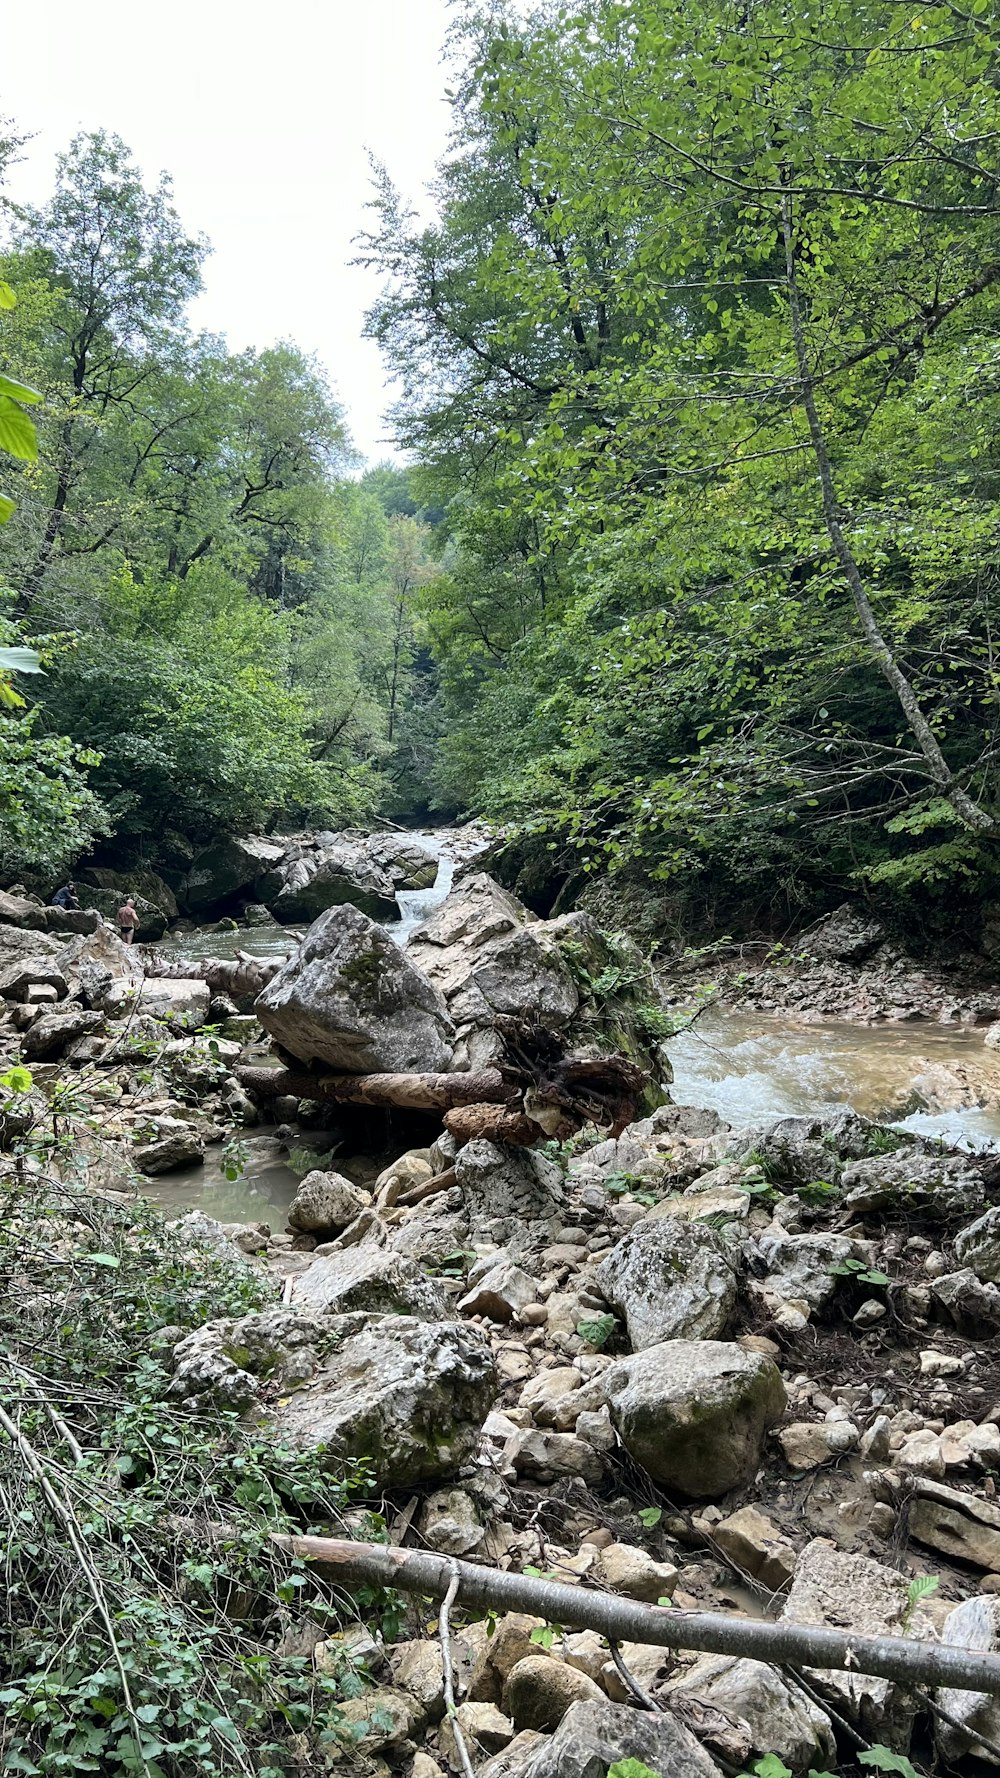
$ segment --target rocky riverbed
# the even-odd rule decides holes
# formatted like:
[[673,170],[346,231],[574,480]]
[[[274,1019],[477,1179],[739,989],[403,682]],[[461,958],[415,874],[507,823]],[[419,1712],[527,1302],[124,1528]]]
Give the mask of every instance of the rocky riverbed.
[[[640,955],[575,915],[540,922],[485,876],[469,876],[442,899],[403,950],[354,905],[330,903],[286,961],[264,957],[269,983],[249,1007],[197,975],[156,978],[92,915],[80,931],[50,930],[47,910],[0,902],[4,1062],[32,1069],[31,1091],[9,1085],[3,1143],[19,1164],[127,1205],[141,1175],[167,1181],[221,1151],[237,1185],[248,1143],[261,1143],[286,1170],[280,1214],[231,1220],[188,1209],[174,1225],[190,1254],[264,1281],[269,1306],[158,1334],[179,1412],[238,1415],[268,1440],[311,1452],[335,1474],[360,1462],[395,1542],[637,1600],[1000,1650],[1000,1162],[822,1101],[782,1117],[723,1116],[682,1072],[671,1093],[667,1006]],[[365,1689],[353,1702],[359,1771],[427,1778],[461,1770],[463,1741],[483,1778],[601,1778],[616,1760],[635,1758],[663,1777],[728,1774],[773,1753],[793,1772],[827,1768],[864,1743],[954,1764],[1000,1736],[1000,1705],[974,1692],[920,1697],[896,1682],[815,1670],[805,1676],[740,1656],[681,1656],[516,1614],[456,1623],[457,1714],[446,1713],[441,1643],[416,1608],[395,1641],[351,1620],[295,1622],[295,1647],[319,1674],[340,1672],[347,1647]],[[448,1103],[448,1082],[501,1080],[499,1100],[441,1110],[323,1098],[354,1064],[356,1080],[418,1080]],[[590,1121],[567,1055],[600,1069],[611,1051],[643,1070],[645,1103]],[[312,1088],[272,1097],[260,1083],[265,1063]]]

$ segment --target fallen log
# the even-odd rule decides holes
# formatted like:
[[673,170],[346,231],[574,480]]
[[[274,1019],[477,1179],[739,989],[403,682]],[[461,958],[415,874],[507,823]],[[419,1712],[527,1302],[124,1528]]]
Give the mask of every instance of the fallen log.
[[359,1075],[312,1074],[304,1071],[245,1066],[235,1070],[241,1085],[256,1098],[266,1100],[285,1095],[361,1105],[394,1106],[406,1109],[446,1111],[454,1107],[487,1102],[503,1105],[517,1093],[498,1070],[489,1069],[474,1073],[378,1073]]
[[579,1128],[579,1122],[560,1119],[554,1132],[517,1108],[487,1103],[474,1103],[449,1110],[443,1118],[445,1127],[461,1147],[473,1139],[484,1138],[495,1143],[526,1147],[532,1147],[551,1133],[569,1136]]
[[292,1558],[307,1560],[341,1585],[384,1586],[442,1601],[455,1584],[455,1597],[470,1605],[527,1612],[571,1629],[591,1629],[615,1642],[626,1640],[660,1647],[723,1654],[797,1668],[847,1670],[913,1684],[980,1692],[1000,1698],[1000,1656],[972,1649],[896,1636],[869,1637],[819,1626],[741,1618],[722,1613],[692,1612],[641,1604],[625,1598],[484,1567],[419,1551],[347,1540],[274,1534],[274,1542]]

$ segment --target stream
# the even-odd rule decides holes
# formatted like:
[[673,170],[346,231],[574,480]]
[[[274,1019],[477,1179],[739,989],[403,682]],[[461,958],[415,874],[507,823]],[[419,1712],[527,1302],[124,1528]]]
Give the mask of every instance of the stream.
[[[712,1108],[734,1126],[812,1112],[819,1104],[848,1103],[863,1114],[954,1145],[978,1151],[1000,1148],[1000,1052],[984,1048],[982,1031],[919,1022],[866,1026],[845,1021],[811,1022],[709,1006],[689,1029],[666,1045],[674,1071],[673,1097],[679,1103]],[[198,1207],[225,1222],[282,1222],[302,1173],[289,1165],[289,1148],[272,1127],[249,1130],[243,1140],[245,1167],[237,1181],[226,1180],[218,1153],[210,1150],[204,1164],[149,1180],[148,1195],[171,1214]],[[167,940],[167,945],[191,957],[234,956],[238,949],[263,958],[290,952],[290,928],[270,923],[228,931],[208,930]],[[385,924],[402,947],[449,894],[458,859],[445,849],[448,833],[421,832],[413,835],[439,855],[436,883],[426,890],[398,892],[401,920]],[[302,1149],[337,1165],[336,1130],[303,1132],[297,1141]]]

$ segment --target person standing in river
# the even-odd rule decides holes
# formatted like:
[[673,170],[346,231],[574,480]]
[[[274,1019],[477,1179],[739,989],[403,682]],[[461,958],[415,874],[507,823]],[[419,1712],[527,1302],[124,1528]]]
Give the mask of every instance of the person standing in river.
[[139,923],[137,910],[134,903],[134,897],[130,894],[118,911],[117,918],[121,937],[126,945],[133,944],[136,929]]

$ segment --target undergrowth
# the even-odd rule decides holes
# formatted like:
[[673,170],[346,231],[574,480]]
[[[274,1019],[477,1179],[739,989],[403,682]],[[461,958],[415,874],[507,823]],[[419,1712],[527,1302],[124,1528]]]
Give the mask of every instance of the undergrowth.
[[240,1263],[198,1251],[143,1201],[119,1205],[10,1164],[0,1183],[0,1510],[3,1514],[5,1607],[0,1629],[0,1770],[13,1773],[99,1773],[104,1778],[189,1778],[241,1773],[263,1778],[315,1769],[310,1748],[339,1741],[338,1697],[357,1695],[363,1682],[349,1668],[317,1673],[308,1657],[281,1653],[281,1638],[305,1618],[331,1629],[344,1615],[377,1617],[390,1596],[375,1593],[345,1602],[271,1543],[272,1532],[340,1529],[344,1505],[364,1482],[359,1473],[330,1478],[315,1455],[296,1453],[222,1409],[204,1418],[170,1401],[167,1355],[171,1338],[215,1316],[245,1314],[274,1300],[270,1288]]

